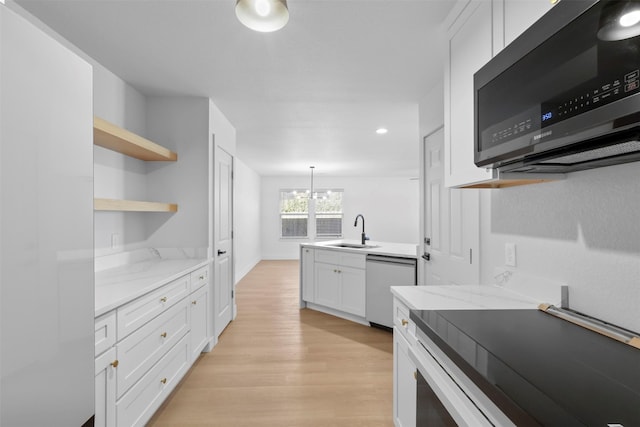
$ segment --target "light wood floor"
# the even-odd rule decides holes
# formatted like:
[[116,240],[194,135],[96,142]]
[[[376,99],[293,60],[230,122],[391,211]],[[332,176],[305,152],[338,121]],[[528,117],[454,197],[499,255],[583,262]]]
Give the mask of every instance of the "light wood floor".
[[211,352],[201,356],[176,389],[154,416],[148,426],[159,427],[174,426],[275,427],[392,427],[392,334],[311,310],[298,308],[299,282],[298,261],[262,261],[237,285],[238,316],[222,334],[216,347]]

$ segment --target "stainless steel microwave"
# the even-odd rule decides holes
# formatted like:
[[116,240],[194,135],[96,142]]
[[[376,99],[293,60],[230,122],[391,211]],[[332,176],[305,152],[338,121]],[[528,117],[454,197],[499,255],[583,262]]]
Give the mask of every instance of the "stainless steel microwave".
[[505,172],[552,173],[569,172],[640,160],[640,0],[628,1],[562,0],[474,75],[475,162],[477,166],[498,169]]

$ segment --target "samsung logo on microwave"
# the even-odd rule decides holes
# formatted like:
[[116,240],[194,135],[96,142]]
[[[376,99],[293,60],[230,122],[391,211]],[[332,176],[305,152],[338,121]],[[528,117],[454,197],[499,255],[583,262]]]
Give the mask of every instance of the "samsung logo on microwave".
[[535,141],[539,140],[548,136],[552,135],[552,131],[548,131],[534,136],[533,139]]

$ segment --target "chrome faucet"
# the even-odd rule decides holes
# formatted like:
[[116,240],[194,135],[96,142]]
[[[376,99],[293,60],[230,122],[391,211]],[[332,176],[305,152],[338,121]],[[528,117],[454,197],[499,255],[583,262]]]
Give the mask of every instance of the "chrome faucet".
[[355,227],[357,227],[358,223],[358,218],[362,218],[362,224],[361,243],[363,245],[365,245],[365,241],[369,238],[366,237],[365,230],[365,220],[362,214],[358,214],[355,219],[354,226]]

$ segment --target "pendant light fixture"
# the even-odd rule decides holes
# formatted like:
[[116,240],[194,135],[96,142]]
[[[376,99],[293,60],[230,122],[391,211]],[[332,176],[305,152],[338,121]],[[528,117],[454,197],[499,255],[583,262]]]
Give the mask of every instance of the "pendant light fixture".
[[310,166],[311,174],[310,185],[310,189],[309,198],[311,199],[315,199],[317,198],[317,194],[314,191],[314,172],[315,166]]
[[261,32],[271,32],[276,31],[284,27],[287,23],[289,18],[289,14],[286,0],[237,0],[235,9],[237,17],[242,24],[253,30]]

